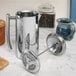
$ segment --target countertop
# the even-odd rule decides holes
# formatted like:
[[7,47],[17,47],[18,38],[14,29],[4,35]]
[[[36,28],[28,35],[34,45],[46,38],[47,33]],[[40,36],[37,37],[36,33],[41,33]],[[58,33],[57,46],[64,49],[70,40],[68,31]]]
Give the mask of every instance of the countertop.
[[[40,69],[39,73],[36,74],[32,74],[30,73],[25,70],[21,60],[16,57],[13,50],[9,50],[9,49],[6,42],[4,45],[0,46],[0,56],[8,60],[9,61],[9,65],[5,68],[2,70],[0,70],[0,76],[76,76],[76,33],[74,37],[72,40],[73,41],[67,41],[66,44],[67,45],[66,52],[65,51],[64,55],[60,56],[55,56],[48,52],[45,53],[39,57],[41,66]],[[46,28],[40,28],[39,31],[40,29],[39,42],[39,52],[40,52],[46,49],[47,48],[46,45],[46,38],[49,33],[54,32],[54,29]]]

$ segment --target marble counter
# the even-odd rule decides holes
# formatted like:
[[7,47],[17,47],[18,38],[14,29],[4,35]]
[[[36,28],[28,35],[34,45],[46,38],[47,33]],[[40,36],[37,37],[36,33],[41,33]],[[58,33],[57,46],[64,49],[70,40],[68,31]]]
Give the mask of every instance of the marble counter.
[[[39,57],[41,65],[39,73],[38,73],[34,75],[30,73],[25,70],[21,60],[17,59],[13,51],[8,49],[7,44],[5,44],[2,46],[0,46],[0,56],[3,57],[9,61],[9,65],[5,68],[2,70],[0,70],[0,76],[76,76],[76,33],[72,41],[68,42],[70,41],[66,42],[66,44],[67,46],[65,54],[61,56],[55,56],[48,52],[45,53]],[[46,38],[49,33],[54,32],[54,31],[53,29],[43,28],[38,29],[40,30],[39,47],[40,45],[39,49],[39,53],[40,52],[46,49],[47,48],[46,45]]]

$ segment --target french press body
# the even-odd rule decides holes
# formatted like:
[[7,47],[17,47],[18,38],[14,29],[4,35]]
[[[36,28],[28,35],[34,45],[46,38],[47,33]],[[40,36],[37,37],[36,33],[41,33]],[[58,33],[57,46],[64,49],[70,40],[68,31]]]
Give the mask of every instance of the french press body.
[[10,14],[7,14],[6,20],[7,26],[7,41],[8,45],[10,48],[11,50],[12,48],[12,46],[10,36],[10,20],[13,20],[14,18],[15,22],[15,27],[16,31],[15,40],[15,52],[17,53],[15,53],[18,58],[21,58],[21,54],[24,52],[27,52],[27,50],[31,50],[36,54],[38,54],[39,48],[39,33],[38,18],[38,13],[34,11],[30,11],[27,10],[23,11],[18,11],[15,16],[10,16]]

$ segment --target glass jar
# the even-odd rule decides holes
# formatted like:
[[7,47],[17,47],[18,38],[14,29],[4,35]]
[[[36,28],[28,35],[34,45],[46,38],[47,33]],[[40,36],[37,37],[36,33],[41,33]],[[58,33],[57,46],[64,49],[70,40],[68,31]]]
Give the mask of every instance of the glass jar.
[[42,27],[48,27],[53,28],[54,27],[55,19],[55,12],[54,7],[50,4],[42,4],[44,5],[40,5],[38,9],[39,12],[41,16],[40,15],[39,26]]

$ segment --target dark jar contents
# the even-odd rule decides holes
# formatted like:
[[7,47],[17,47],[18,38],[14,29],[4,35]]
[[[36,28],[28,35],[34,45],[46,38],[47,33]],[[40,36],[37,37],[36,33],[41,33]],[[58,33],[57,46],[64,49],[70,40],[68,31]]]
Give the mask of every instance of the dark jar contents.
[[39,27],[47,27],[54,28],[55,22],[55,14],[41,14],[41,16],[39,22]]
[[47,27],[54,28],[55,22],[55,9],[53,5],[48,3],[46,3],[41,5],[40,5],[38,9],[38,10],[40,14],[39,26],[42,27]]

